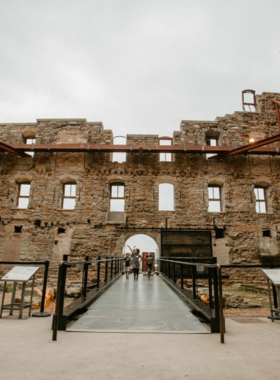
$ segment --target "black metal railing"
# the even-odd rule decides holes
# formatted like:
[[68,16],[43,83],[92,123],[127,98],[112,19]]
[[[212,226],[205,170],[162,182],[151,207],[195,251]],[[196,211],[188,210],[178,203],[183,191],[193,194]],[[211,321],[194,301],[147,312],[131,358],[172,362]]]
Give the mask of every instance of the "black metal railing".
[[[89,261],[89,256],[85,256],[85,261],[75,261],[71,262],[67,261],[69,257],[73,257],[77,255],[64,255],[65,261],[62,261],[59,266],[55,313],[53,317],[53,333],[52,340],[57,340],[57,331],[66,329],[67,322],[76,314],[85,310],[100,294],[118,278],[123,269],[123,257],[111,258],[108,257],[104,258],[99,257],[95,260]],[[69,305],[65,309],[64,307],[66,286],[67,274],[69,268],[77,268],[82,270],[81,297]],[[90,265],[92,270],[96,272],[96,282],[90,286],[88,284],[88,273]],[[100,277],[104,275],[103,281]]]
[[44,274],[42,292],[40,308],[40,312],[33,313],[32,316],[37,317],[46,317],[51,315],[51,314],[44,311],[47,286],[48,276],[48,271],[50,262],[48,261],[0,261],[0,266],[3,265],[11,265],[16,266],[14,265],[25,266],[35,265],[44,266]]
[[[222,292],[222,279],[221,266],[215,262],[215,258],[194,258],[188,261],[183,261],[179,257],[173,258],[158,258],[159,267],[159,271],[168,282],[183,295],[187,303],[191,306],[193,310],[201,314],[209,321],[211,328],[211,332],[220,332],[221,343],[224,343],[224,334],[225,328],[223,311]],[[205,303],[198,295],[198,280],[200,279],[207,283],[208,293],[208,303]],[[184,280],[188,280],[191,285],[190,287],[184,287]],[[180,285],[177,284],[177,280],[180,280]],[[184,260],[189,259],[185,257]]]

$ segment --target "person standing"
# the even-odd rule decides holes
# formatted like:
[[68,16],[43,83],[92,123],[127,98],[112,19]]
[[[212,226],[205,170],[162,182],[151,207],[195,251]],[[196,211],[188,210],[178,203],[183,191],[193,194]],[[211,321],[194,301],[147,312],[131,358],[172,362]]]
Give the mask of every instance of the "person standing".
[[130,269],[130,265],[131,261],[130,254],[128,253],[126,253],[126,255],[124,259],[125,263],[125,269],[126,279],[129,279]]
[[151,276],[151,272],[153,267],[153,263],[154,261],[152,256],[151,253],[148,253],[146,257],[146,262],[148,270],[148,277],[147,277],[150,281]]
[[136,282],[138,281],[138,277],[139,273],[140,263],[142,259],[140,255],[140,250],[137,248],[136,247],[133,251],[132,260],[133,270],[134,278],[134,282]]

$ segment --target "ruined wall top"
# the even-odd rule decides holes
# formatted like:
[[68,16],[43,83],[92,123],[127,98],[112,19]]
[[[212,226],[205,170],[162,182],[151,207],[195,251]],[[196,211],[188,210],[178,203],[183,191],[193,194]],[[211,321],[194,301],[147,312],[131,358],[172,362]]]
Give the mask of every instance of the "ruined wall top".
[[41,144],[79,144],[91,142],[92,143],[101,143],[108,144],[112,143],[113,135],[111,130],[104,130],[102,122],[89,122],[85,119],[37,119],[37,123],[18,123],[0,124],[0,141],[10,144],[17,144],[24,143],[26,138],[36,138],[36,143]]
[[269,93],[265,92],[256,96],[256,108],[255,112],[236,111],[232,114],[228,114],[222,117],[218,117],[213,121],[197,121],[183,120],[181,123],[182,141],[188,144],[201,145],[205,145],[205,137],[217,139],[220,146],[227,145],[236,146],[247,144],[250,138],[254,138],[257,140],[270,137],[279,133],[279,129],[275,107],[271,100],[280,101],[280,93]]
[[[179,131],[170,132],[174,145],[205,145],[205,138],[215,138],[220,146],[225,145],[237,146],[248,143],[249,138],[263,139],[279,133],[279,127],[277,121],[275,106],[271,101],[272,99],[280,101],[280,94],[264,92],[260,95],[256,95],[256,112],[251,112],[237,111],[232,114],[219,117],[212,121],[182,120]],[[83,144],[90,143],[113,144],[113,131],[104,129],[102,122],[89,122],[85,119],[37,119],[36,123],[4,123],[0,124],[0,141],[4,142],[11,145],[24,143],[27,138],[36,138],[36,144]],[[128,134],[126,144],[159,144],[159,135]]]

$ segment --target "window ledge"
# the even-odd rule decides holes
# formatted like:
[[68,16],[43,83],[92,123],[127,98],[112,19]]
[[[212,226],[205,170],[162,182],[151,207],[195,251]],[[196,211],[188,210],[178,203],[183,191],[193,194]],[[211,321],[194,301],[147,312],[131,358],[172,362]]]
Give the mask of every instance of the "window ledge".
[[75,209],[64,209],[58,208],[57,211],[63,211],[70,212],[68,211],[72,212],[77,210]]
[[22,208],[12,207],[11,210],[14,211],[19,211],[28,210],[26,211],[30,210],[33,210],[33,207],[32,209],[30,208]]

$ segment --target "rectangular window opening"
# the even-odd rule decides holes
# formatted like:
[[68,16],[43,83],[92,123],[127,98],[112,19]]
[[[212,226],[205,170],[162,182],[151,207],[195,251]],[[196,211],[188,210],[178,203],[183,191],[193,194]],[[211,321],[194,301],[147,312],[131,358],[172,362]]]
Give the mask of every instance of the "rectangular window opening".
[[266,213],[267,211],[266,199],[265,188],[261,187],[255,187],[254,191],[256,202],[256,212],[259,213]]
[[[162,162],[172,162],[173,160],[173,158],[172,153],[168,152],[161,152],[163,153],[159,153],[159,161]],[[159,141],[159,145],[171,146],[172,144],[172,139],[170,138],[160,138]]]
[[75,209],[76,203],[76,184],[72,183],[68,183],[70,184],[64,184],[63,193],[62,209],[68,210],[72,210]]
[[[209,146],[217,146],[218,144],[218,139],[216,138],[211,137],[207,137],[206,140],[206,145]],[[207,159],[211,157],[216,155],[216,153],[207,153],[206,156]]]
[[17,207],[20,209],[26,209],[28,208],[30,193],[30,184],[24,183],[20,184],[19,185],[19,193]]
[[159,211],[174,211],[174,186],[173,184],[163,183],[159,185]]
[[[126,162],[126,153],[124,152],[113,152],[112,157],[112,162],[116,162],[121,163]],[[115,145],[126,145],[126,137],[122,136],[116,136],[113,138],[114,144]]]
[[215,228],[216,238],[217,239],[225,238],[224,237],[224,228]]
[[209,186],[208,189],[208,198],[209,202],[208,209],[209,212],[221,212],[221,202],[220,187],[213,186]]
[[124,196],[125,196],[124,191],[124,185],[122,184],[112,184],[110,190],[111,190],[110,197],[110,211],[113,212],[124,212],[125,205],[125,201]]
[[22,231],[22,227],[24,226],[20,225],[22,226],[14,226],[14,232],[17,233],[21,233]]
[[262,231],[263,233],[263,237],[271,237],[271,233],[269,229],[268,230],[264,230]]
[[[36,138],[26,138],[25,143],[26,144],[30,145],[34,145],[36,142]],[[27,154],[31,156],[32,157],[34,157],[34,152],[24,152]]]

